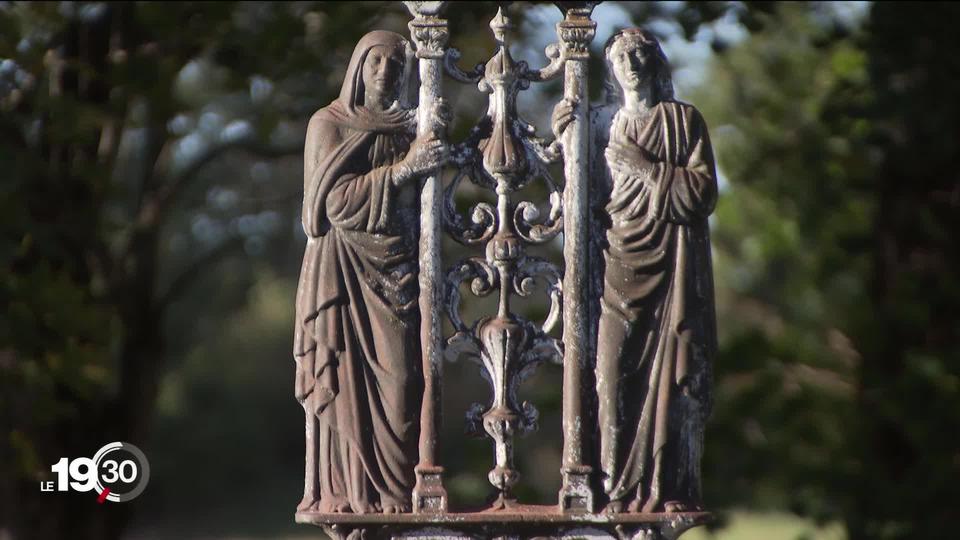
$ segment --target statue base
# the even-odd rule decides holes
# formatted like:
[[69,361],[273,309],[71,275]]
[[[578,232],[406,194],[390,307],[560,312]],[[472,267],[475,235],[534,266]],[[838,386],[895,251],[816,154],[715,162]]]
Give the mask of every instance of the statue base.
[[419,465],[415,467],[416,483],[412,494],[414,513],[443,513],[447,511],[447,495],[442,483],[443,467]]
[[364,540],[401,538],[416,539],[492,538],[503,537],[520,539],[533,538],[612,538],[620,540],[674,540],[690,528],[712,521],[713,515],[707,512],[597,514],[591,513],[574,514],[561,512],[557,506],[537,505],[517,505],[505,510],[427,514],[368,514],[297,512],[295,518],[297,523],[320,526],[333,538],[339,540]]
[[593,493],[589,483],[589,478],[592,471],[592,467],[580,465],[566,466],[562,469],[563,484],[559,494],[561,510],[566,513],[591,513],[595,510]]

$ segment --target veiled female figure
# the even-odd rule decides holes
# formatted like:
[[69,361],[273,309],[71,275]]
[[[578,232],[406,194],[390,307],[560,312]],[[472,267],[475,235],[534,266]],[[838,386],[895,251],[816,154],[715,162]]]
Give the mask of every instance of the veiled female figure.
[[411,62],[407,40],[395,32],[373,31],[364,36],[355,47],[339,97],[311,117],[306,135],[302,224],[308,238],[297,292],[294,354],[297,368],[296,393],[306,412],[307,453],[304,497],[298,509],[325,512],[408,512],[417,456],[418,420],[422,395],[417,274],[418,193],[415,178],[446,160],[446,147],[438,140],[414,140],[414,112],[399,103]]
[[[712,274],[707,218],[715,206],[717,190],[714,160],[704,120],[694,106],[674,100],[668,63],[655,37],[642,29],[627,29],[612,36],[605,48],[608,70],[608,106],[593,110],[595,177],[606,178],[606,186],[599,186],[609,221],[602,252],[604,264],[596,365],[599,436],[599,460],[608,512],[684,511],[701,507],[699,468],[705,421],[709,413],[711,363],[716,351],[716,338]],[[555,117],[562,123],[566,117],[562,111]]]

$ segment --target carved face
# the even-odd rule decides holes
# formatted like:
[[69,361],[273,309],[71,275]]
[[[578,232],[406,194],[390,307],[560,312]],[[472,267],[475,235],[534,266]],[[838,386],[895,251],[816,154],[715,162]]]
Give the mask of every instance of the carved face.
[[619,39],[610,50],[610,59],[615,77],[624,90],[638,90],[651,84],[654,73],[653,62],[655,62],[644,47],[634,39]]
[[382,46],[375,46],[367,53],[362,70],[362,78],[366,92],[380,99],[395,99],[400,87],[400,79],[404,66],[404,58],[400,51]]

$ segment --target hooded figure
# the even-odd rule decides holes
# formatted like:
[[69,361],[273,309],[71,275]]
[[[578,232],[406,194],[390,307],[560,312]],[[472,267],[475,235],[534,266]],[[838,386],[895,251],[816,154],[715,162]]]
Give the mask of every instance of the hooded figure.
[[603,214],[609,218],[603,249],[604,266],[598,335],[596,376],[598,397],[599,459],[608,512],[633,511],[653,512],[693,510],[700,506],[700,463],[704,423],[709,413],[711,364],[717,350],[708,221],[716,202],[717,188],[714,160],[705,122],[694,106],[674,100],[668,64],[656,39],[647,31],[632,29],[615,34],[605,47],[609,72],[608,95],[616,102],[597,111],[594,119],[606,119],[595,140],[597,176],[606,180]]
[[409,512],[417,458],[418,422],[422,393],[417,272],[418,199],[415,178],[427,164],[427,153],[411,149],[415,126],[414,111],[399,104],[412,63],[409,45],[402,35],[374,30],[361,39],[353,52],[339,98],[312,116],[306,135],[302,224],[308,238],[297,291],[294,354],[297,369],[296,396],[306,410],[307,458],[304,498],[298,509],[325,512]]

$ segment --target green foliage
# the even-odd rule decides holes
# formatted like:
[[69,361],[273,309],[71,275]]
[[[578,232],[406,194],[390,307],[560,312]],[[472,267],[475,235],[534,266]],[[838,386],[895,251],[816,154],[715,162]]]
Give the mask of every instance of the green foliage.
[[[879,205],[871,296],[874,311],[862,322],[864,356],[873,360],[861,376],[861,404],[864,437],[859,448],[863,473],[857,490],[859,503],[850,521],[859,538],[924,538],[949,537],[955,518],[952,511],[960,500],[960,461],[952,434],[960,430],[960,354],[955,346],[960,338],[960,291],[956,273],[960,260],[954,235],[960,228],[957,200],[960,154],[957,150],[956,128],[960,113],[955,97],[960,90],[960,36],[949,22],[960,15],[960,9],[950,3],[911,11],[909,32],[903,28],[900,6],[880,4],[871,13],[868,44],[871,82],[877,93],[874,134],[880,157],[876,173]],[[904,498],[901,486],[923,486]]]
[[[865,173],[871,165],[864,136],[855,132],[850,117],[871,98],[866,89],[866,57],[850,39],[818,44],[822,32],[805,5],[781,5],[759,31],[714,60],[707,87],[695,99],[710,123],[721,169],[728,180],[716,212],[713,238],[723,349],[716,365],[717,391],[716,410],[708,436],[706,485],[717,503],[787,508],[822,519],[836,519],[841,488],[852,473],[848,449],[847,428],[855,417],[856,370],[862,355],[851,346],[850,312],[865,309],[869,240],[875,210]],[[842,95],[851,86],[858,91]]]
[[[21,537],[118,537],[130,516],[129,506],[109,513],[87,513],[69,497],[41,497],[35,482],[49,476],[49,466],[62,456],[87,456],[109,440],[128,440],[148,450],[157,390],[169,359],[189,343],[164,332],[164,323],[198,306],[183,298],[209,272],[235,270],[225,263],[249,251],[262,259],[284,258],[284,248],[295,241],[279,223],[278,208],[292,216],[288,198],[257,193],[257,204],[219,204],[212,219],[199,204],[220,182],[237,191],[238,170],[250,177],[251,153],[274,158],[299,153],[303,143],[298,123],[337,92],[323,77],[340,63],[383,6],[347,3],[262,4],[237,2],[161,3],[4,3],[0,5],[0,160],[4,178],[0,186],[0,416],[0,522],[4,531]],[[254,276],[242,268],[216,282],[230,289],[219,309],[241,304]],[[225,234],[176,237],[203,215]],[[229,155],[235,165],[223,175],[223,158]],[[271,236],[287,239],[259,251]]]
[[943,512],[929,510],[958,499],[955,447],[939,435],[958,428],[957,354],[951,344],[957,339],[957,278],[945,268],[956,268],[956,255],[946,230],[957,230],[956,212],[936,194],[956,190],[956,103],[945,96],[956,91],[957,40],[949,28],[947,10],[927,6],[908,32],[901,27],[904,11],[889,4],[875,7],[862,31],[842,32],[819,12],[798,4],[784,4],[758,18],[760,31],[715,59],[708,85],[695,98],[711,125],[721,167],[729,182],[717,210],[713,237],[723,346],[717,366],[717,408],[708,436],[706,487],[719,504],[787,508],[821,520],[844,520],[851,538],[948,537],[953,524]]

